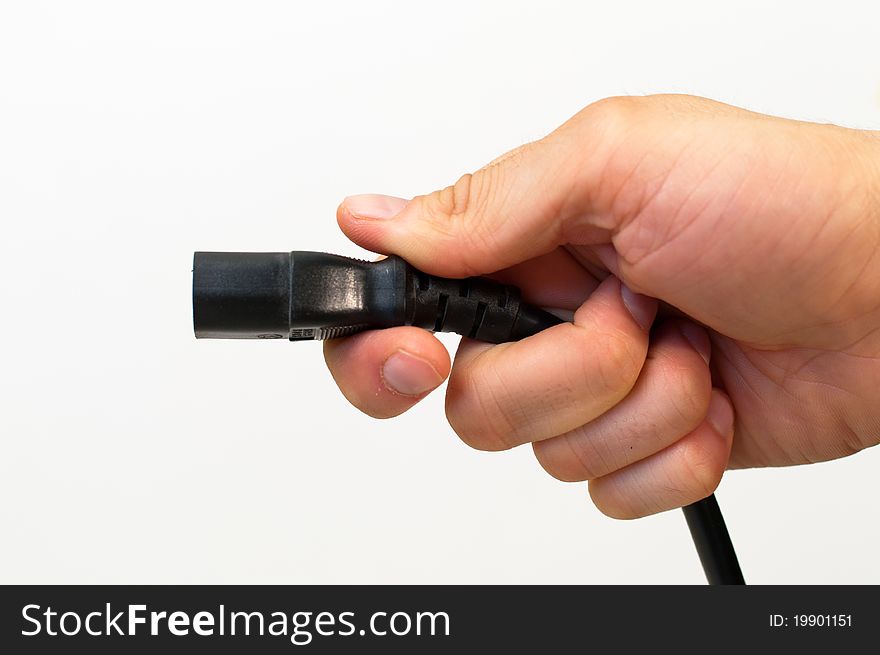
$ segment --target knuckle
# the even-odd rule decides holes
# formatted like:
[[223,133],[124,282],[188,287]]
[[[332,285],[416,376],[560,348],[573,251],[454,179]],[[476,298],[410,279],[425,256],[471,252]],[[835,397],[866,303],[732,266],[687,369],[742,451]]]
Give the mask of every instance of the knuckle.
[[451,187],[450,214],[452,216],[466,215],[469,209],[473,204],[474,198],[472,194],[479,191],[479,184],[475,184],[475,179],[479,182],[479,175],[476,179],[473,174],[468,173],[461,176]]
[[578,480],[593,480],[609,474],[624,466],[619,457],[612,453],[605,453],[590,440],[582,439],[583,440],[571,439],[571,446],[574,458],[580,471]]
[[453,184],[422,197],[423,211],[428,217],[440,221],[447,222],[457,217],[465,215],[472,203],[471,193],[473,174],[466,174]]
[[[533,452],[538,462],[547,474],[562,482],[576,482],[588,479],[583,473],[583,466],[577,457],[571,451],[567,454],[561,450],[558,444],[552,443],[553,440],[533,442]],[[556,439],[565,439],[564,435]]]
[[724,463],[718,456],[717,450],[706,444],[701,440],[690,440],[685,446],[681,455],[681,459],[683,466],[682,479],[682,485],[688,496],[688,502],[694,502],[708,496],[713,493],[720,483],[724,470]]
[[492,166],[474,173],[461,176],[454,184],[415,199],[420,215],[429,222],[435,233],[444,236],[449,247],[454,248],[458,259],[464,259],[465,273],[469,275],[484,273],[479,264],[496,246],[496,238],[489,209],[493,202],[493,194],[497,193],[498,167]]
[[590,104],[577,115],[578,120],[584,122],[597,132],[614,134],[628,129],[634,119],[635,115],[645,103],[645,98],[626,96],[611,96],[599,100]]
[[639,518],[645,514],[638,511],[632,506],[629,498],[613,492],[609,493],[605,486],[600,479],[596,481],[590,481],[588,485],[588,491],[592,501],[596,508],[606,516],[610,518],[621,520],[627,520]]
[[445,408],[447,420],[454,431],[465,444],[477,450],[486,451],[498,451],[511,449],[514,445],[512,425],[504,410],[498,394],[493,385],[483,383],[480,376],[472,371],[472,366],[462,371],[454,372],[448,383]]
[[697,427],[706,415],[711,397],[711,379],[707,368],[694,369],[688,366],[676,365],[666,366],[661,379],[662,389],[672,390],[672,396],[670,402],[664,404],[666,425],[666,429],[677,432],[680,437]]
[[588,379],[593,378],[594,386],[592,390],[596,397],[600,397],[615,401],[623,398],[633,387],[640,373],[644,359],[640,349],[636,348],[632,338],[622,332],[605,330],[602,337],[601,356],[588,364],[590,368]]
[[[574,481],[593,480],[616,470],[621,467],[616,461],[616,457],[606,451],[601,441],[590,438],[589,425],[585,425],[559,437],[567,447],[564,453],[568,474]],[[560,458],[564,457],[560,453]]]

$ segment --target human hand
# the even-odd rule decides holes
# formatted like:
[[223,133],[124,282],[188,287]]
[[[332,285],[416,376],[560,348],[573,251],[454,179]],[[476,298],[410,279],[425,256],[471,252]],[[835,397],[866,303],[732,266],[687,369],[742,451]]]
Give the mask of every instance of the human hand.
[[[688,95],[606,99],[588,107],[545,138],[517,149],[447,188],[409,201],[382,196],[354,196],[338,208],[339,225],[350,239],[374,252],[398,254],[428,273],[452,277],[487,274],[520,287],[531,303],[574,312],[573,320],[518,342],[493,346],[463,339],[450,377],[446,402],[448,421],[465,442],[479,449],[500,450],[531,442],[540,465],[562,481],[588,481],[594,503],[610,517],[633,518],[689,504],[712,493],[726,468],[794,465],[842,457],[880,442],[880,143],[877,133],[773,118]],[[407,410],[450,375],[449,355],[432,334],[410,326],[366,333],[324,343],[328,366],[347,399],[371,416],[390,417]]]

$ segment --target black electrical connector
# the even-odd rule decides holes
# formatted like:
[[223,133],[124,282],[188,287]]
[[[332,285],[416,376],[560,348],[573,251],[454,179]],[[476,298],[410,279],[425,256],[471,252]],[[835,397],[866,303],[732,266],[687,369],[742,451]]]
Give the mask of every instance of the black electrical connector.
[[[193,263],[193,319],[196,338],[222,338],[316,340],[337,338],[365,330],[410,325],[438,332],[454,332],[483,342],[498,343],[519,340],[560,323],[562,319],[522,301],[518,288],[485,278],[449,279],[425,274],[395,255],[374,263],[325,253],[296,251],[287,253],[195,252]],[[684,509],[708,581],[712,584],[744,584],[730,538],[713,495]]]
[[559,318],[543,310],[521,302],[519,289],[484,278],[448,279],[429,275],[417,270],[397,256],[371,262],[317,252],[296,251],[289,253],[238,253],[196,252],[193,265],[193,312],[196,338],[287,338],[291,340],[318,340],[336,338],[369,329],[411,325],[439,332],[453,332],[479,340],[494,343],[518,340],[561,322]]

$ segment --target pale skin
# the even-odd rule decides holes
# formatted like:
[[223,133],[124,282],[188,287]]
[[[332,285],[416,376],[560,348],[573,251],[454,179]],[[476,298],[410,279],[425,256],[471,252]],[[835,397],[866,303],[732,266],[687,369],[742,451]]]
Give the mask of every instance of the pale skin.
[[589,106],[545,138],[517,149],[445,189],[408,200],[374,195],[347,197],[338,210],[338,223],[349,238],[373,252],[398,254],[426,272],[443,276],[490,275],[521,287],[529,302],[571,312],[574,320],[514,344],[489,345],[463,339],[452,367],[444,346],[428,331],[407,327],[369,332],[324,344],[327,363],[343,394],[364,413],[385,418],[403,413],[449,377],[445,407],[451,427],[469,446],[498,451],[530,443],[542,468],[564,482],[588,481],[591,498],[601,511],[615,518],[635,518],[690,504],[712,493],[727,469],[807,464],[846,456],[880,442],[880,134],[776,118],[689,96],[611,98]]

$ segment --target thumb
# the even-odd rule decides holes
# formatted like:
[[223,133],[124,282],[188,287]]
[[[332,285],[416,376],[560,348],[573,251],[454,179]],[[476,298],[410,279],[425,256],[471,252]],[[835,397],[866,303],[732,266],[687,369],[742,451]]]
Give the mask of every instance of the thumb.
[[590,186],[581,179],[589,169],[580,165],[583,157],[577,150],[578,139],[566,138],[563,128],[543,139],[520,147],[472,174],[463,175],[454,185],[408,201],[387,196],[362,195],[346,198],[340,206],[337,215],[341,229],[353,241],[372,251],[399,255],[417,267],[436,275],[460,277],[490,273],[548,252],[565,242],[565,226],[571,217],[585,214]]

